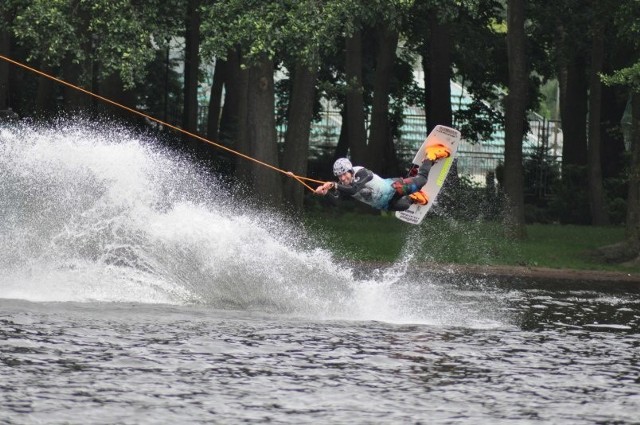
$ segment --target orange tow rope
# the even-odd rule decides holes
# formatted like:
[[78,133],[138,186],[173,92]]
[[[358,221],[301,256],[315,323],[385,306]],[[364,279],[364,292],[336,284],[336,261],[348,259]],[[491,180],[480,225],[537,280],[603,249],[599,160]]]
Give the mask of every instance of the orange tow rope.
[[264,166],[278,172],[293,178],[311,191],[315,190],[304,182],[307,181],[320,184],[326,183],[325,182],[302,176],[297,175],[292,172],[284,170],[249,156],[218,143],[165,122],[161,120],[137,110],[124,105],[58,78],[22,63],[14,60],[0,54],[0,58],[10,63],[64,85],[96,98],[110,104],[138,115],[199,140],[236,155]]

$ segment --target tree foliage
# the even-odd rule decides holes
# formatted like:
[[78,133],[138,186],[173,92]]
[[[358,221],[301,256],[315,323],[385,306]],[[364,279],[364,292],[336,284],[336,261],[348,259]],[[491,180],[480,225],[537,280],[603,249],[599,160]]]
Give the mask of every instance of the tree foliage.
[[290,0],[274,2],[267,2],[259,0],[231,0],[215,2],[203,7],[203,21],[202,30],[204,37],[202,49],[207,57],[226,57],[231,49],[240,48],[244,59],[249,63],[264,55],[271,59],[278,59],[285,53],[295,57],[297,61],[316,67],[320,62],[320,55],[328,49],[334,48],[336,36],[339,32],[339,24],[342,17],[341,9],[337,8],[342,3],[337,1],[320,2],[309,0]]
[[22,2],[26,5],[16,16],[13,31],[18,40],[29,52],[27,59],[53,67],[59,66],[66,60],[83,67],[85,79],[90,78],[91,64],[98,63],[98,78],[103,79],[115,74],[119,75],[126,86],[131,87],[143,81],[145,76],[145,67],[155,58],[155,50],[159,43],[163,44],[168,36],[175,35],[175,22],[166,17],[176,15],[170,12],[170,6],[180,5],[178,1],[165,2],[155,1],[136,2],[131,0],[33,0],[29,2]]
[[617,84],[627,86],[637,93],[640,93],[640,21],[637,19],[629,19],[630,16],[636,17],[640,15],[640,2],[629,0],[619,2],[615,11],[614,21],[616,25],[618,36],[621,39],[629,42],[632,47],[632,55],[627,55],[635,59],[634,63],[614,71],[611,75],[607,75],[603,77],[606,84]]

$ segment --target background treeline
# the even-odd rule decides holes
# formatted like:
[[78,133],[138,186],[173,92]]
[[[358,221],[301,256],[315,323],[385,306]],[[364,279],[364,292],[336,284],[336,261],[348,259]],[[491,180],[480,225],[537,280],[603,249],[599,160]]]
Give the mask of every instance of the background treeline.
[[[204,76],[202,69],[215,65],[209,102],[206,136],[266,162],[302,175],[329,177],[309,168],[309,130],[320,109],[320,98],[332,100],[342,111],[343,125],[334,157],[347,155],[384,176],[403,175],[394,145],[407,104],[425,108],[427,128],[455,123],[467,140],[483,140],[497,123],[505,128],[505,160],[497,173],[502,195],[490,199],[506,199],[506,230],[514,237],[526,237],[525,213],[547,205],[544,199],[525,199],[524,187],[530,167],[547,167],[544,151],[537,157],[524,157],[522,148],[527,112],[544,110],[542,88],[547,81],[557,81],[564,143],[554,203],[561,222],[604,224],[624,219],[628,236],[617,255],[636,256],[640,247],[639,146],[640,96],[632,96],[640,90],[640,3],[633,0],[462,0],[454,2],[443,0],[5,0],[0,3],[0,54],[31,64],[70,82],[161,119],[176,120],[186,130],[197,132],[198,83]],[[134,119],[85,95],[0,61],[0,109],[11,108],[20,115],[46,120],[63,112],[117,116],[128,121]],[[305,191],[300,184],[266,168],[230,156],[196,141],[186,139],[182,145],[241,181],[277,209],[301,210]],[[460,81],[475,101],[453,117],[449,80]],[[423,90],[413,79],[413,68],[419,60],[424,70]],[[276,123],[287,128],[283,143],[277,143]],[[624,138],[623,116],[629,124]]]

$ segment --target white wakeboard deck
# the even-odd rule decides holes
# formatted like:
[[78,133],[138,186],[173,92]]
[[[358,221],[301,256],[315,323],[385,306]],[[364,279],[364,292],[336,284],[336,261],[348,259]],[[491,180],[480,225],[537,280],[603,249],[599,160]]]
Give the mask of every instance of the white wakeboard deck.
[[460,140],[460,131],[441,125],[437,125],[430,133],[417,152],[412,162],[415,165],[419,166],[425,157],[426,150],[427,146],[442,144],[450,149],[451,155],[447,158],[438,160],[430,169],[428,182],[421,188],[428,196],[429,202],[425,205],[413,204],[407,211],[398,211],[395,213],[397,218],[403,221],[413,224],[420,224],[435,201],[446,178],[455,158]]

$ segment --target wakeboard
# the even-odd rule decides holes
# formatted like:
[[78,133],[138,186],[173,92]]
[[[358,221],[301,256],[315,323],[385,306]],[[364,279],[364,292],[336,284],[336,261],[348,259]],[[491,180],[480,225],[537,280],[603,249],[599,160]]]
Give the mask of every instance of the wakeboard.
[[437,125],[430,133],[417,152],[412,162],[413,165],[409,175],[416,171],[425,157],[427,147],[440,144],[445,146],[449,149],[451,153],[449,157],[436,161],[429,173],[429,178],[427,182],[421,190],[427,194],[429,201],[426,205],[413,204],[408,210],[395,212],[396,217],[401,220],[413,224],[420,224],[430,209],[434,204],[456,156],[457,150],[461,139],[459,131],[442,125]]

